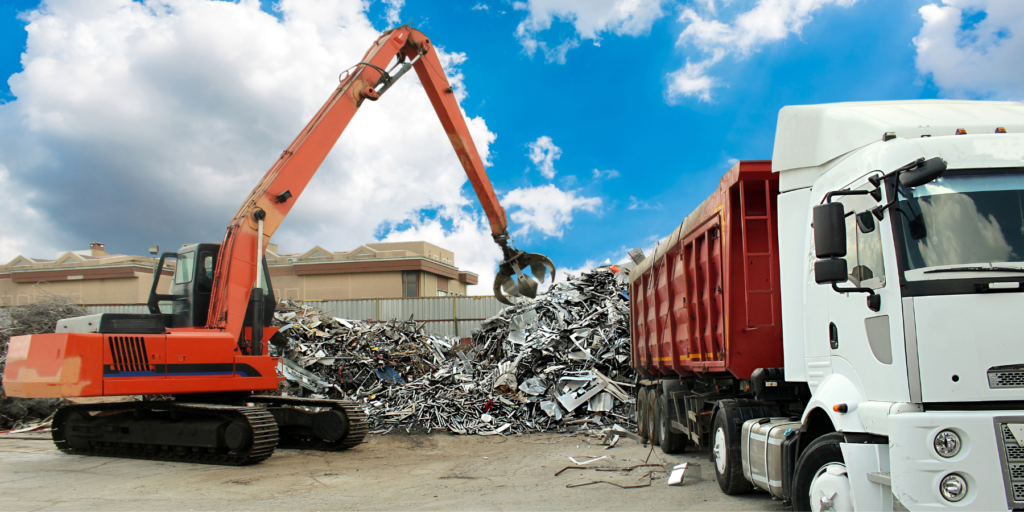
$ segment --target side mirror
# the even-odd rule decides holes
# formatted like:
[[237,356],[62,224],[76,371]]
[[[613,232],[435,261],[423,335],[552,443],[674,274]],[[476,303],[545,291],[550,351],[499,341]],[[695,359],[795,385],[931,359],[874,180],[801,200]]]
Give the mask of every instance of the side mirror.
[[871,210],[856,214],[857,226],[861,233],[872,233],[875,229],[875,217]]
[[813,218],[815,250],[817,258],[821,259],[845,256],[847,252],[846,241],[845,214],[843,204],[837,202],[818,205],[813,208]]
[[932,182],[943,174],[947,167],[946,163],[941,157],[936,157],[927,160],[920,166],[915,169],[903,172],[899,174],[899,180],[902,185],[909,188],[920,186]]
[[814,268],[815,280],[817,284],[822,284],[846,282],[848,279],[847,260],[841,259],[822,259],[815,262]]

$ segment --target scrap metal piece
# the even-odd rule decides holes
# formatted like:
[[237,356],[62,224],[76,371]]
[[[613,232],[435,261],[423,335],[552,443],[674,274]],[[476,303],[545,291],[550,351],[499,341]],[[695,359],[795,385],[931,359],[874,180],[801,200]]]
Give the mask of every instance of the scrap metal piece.
[[573,463],[579,466],[586,465],[590,463],[609,458],[608,456],[599,456],[601,457],[596,457],[588,460],[580,461],[573,457],[568,457]]
[[526,380],[518,387],[524,393],[535,396],[540,395],[546,391],[549,387],[540,379],[535,377]]
[[557,421],[561,420],[562,416],[562,412],[560,407],[554,402],[549,401],[545,401],[540,403],[540,409],[548,415],[548,416],[553,418]]
[[591,412],[609,412],[613,409],[614,403],[614,398],[609,392],[601,392],[590,399],[588,403],[588,410]]
[[572,411],[602,391],[608,386],[607,381],[602,380],[595,378],[584,385],[578,388],[561,395],[557,398],[558,402],[568,411]]
[[670,486],[679,486],[684,484],[684,477],[691,479],[695,479],[699,480],[701,477],[700,465],[691,463],[683,463],[674,466],[670,472],[667,484]]

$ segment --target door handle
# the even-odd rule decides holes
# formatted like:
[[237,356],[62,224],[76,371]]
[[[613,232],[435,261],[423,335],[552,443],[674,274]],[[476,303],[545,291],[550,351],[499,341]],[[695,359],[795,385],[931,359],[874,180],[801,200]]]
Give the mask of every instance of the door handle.
[[838,330],[835,324],[830,322],[829,327],[829,333],[830,345],[831,349],[835,350],[839,348],[839,343]]

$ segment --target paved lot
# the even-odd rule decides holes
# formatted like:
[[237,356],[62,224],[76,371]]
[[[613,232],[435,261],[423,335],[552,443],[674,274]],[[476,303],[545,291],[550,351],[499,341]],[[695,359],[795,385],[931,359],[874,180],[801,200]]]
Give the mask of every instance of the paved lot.
[[[721,493],[708,466],[707,453],[667,456],[624,439],[614,449],[587,445],[585,438],[550,434],[504,437],[433,435],[372,437],[357,449],[340,453],[282,450],[260,465],[237,468],[63,455],[49,441],[0,439],[0,510],[217,510],[232,509],[275,510],[537,510],[784,510],[780,503],[761,493],[729,498]],[[639,468],[629,473],[570,470],[557,477],[554,472],[573,464],[567,457],[610,456],[592,464],[622,467],[645,462],[701,462],[705,478],[679,487],[667,487],[664,473],[658,473],[649,488],[622,489],[605,483],[568,489],[565,485],[605,479],[629,486],[647,482],[646,472],[657,468]]]

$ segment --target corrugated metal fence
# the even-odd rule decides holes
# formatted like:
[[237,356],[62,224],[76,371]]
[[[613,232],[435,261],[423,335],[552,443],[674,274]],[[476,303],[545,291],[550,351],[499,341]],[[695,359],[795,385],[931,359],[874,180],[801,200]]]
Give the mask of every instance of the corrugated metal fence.
[[[424,331],[431,334],[459,337],[469,337],[473,330],[479,328],[482,321],[500,312],[504,306],[492,296],[474,296],[472,297],[439,297],[396,299],[362,299],[352,300],[306,301],[302,303],[338,318],[373,321],[406,320],[411,317],[415,320],[425,322]],[[130,304],[132,305],[103,305],[85,306],[89,314],[104,313],[136,313],[145,314],[149,312],[145,305]]]
[[308,301],[303,303],[339,318],[375,321],[386,321],[394,319],[405,320],[411,318],[418,321],[425,322],[424,331],[431,334],[459,337],[469,337],[472,331],[480,327],[482,321],[499,313],[504,306],[492,296],[478,296],[476,297],[444,297],[393,299],[336,300],[332,301]]

